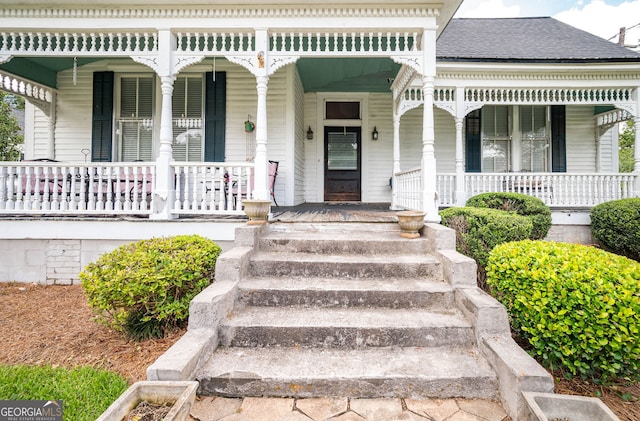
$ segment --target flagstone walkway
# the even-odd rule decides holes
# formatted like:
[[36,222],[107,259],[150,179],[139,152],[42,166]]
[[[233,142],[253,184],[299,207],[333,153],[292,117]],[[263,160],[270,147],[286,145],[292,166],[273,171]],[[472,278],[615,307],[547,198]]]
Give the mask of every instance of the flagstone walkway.
[[196,400],[189,417],[189,421],[343,421],[398,421],[402,420],[431,421],[504,421],[509,419],[499,403],[487,400],[447,399],[416,400],[408,399],[357,399],[335,398],[286,399],[278,398],[242,398],[203,397]]

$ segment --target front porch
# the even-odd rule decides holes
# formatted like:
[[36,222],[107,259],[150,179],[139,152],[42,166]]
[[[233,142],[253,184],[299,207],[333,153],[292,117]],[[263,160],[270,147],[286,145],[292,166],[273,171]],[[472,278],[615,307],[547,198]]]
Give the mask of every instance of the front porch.
[[[7,162],[0,164],[0,215],[138,215],[160,220],[158,201],[168,201],[169,219],[187,216],[243,216],[243,201],[252,196],[254,167],[252,163],[213,162],[201,163],[174,162],[168,167],[173,184],[167,193],[157,190],[156,176],[159,163],[105,163]],[[636,173],[465,173],[461,175],[465,199],[484,192],[517,192],[537,197],[553,209],[585,209],[607,201],[634,197],[640,176]],[[423,210],[421,169],[417,169],[395,173],[395,182],[392,186],[393,210],[408,209]],[[463,206],[457,195],[459,176],[453,173],[437,173],[436,207]]]

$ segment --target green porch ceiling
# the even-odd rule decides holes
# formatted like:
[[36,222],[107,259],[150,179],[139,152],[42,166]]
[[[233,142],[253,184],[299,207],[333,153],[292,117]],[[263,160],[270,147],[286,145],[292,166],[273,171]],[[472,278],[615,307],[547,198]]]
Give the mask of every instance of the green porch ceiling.
[[[0,69],[21,77],[47,86],[52,88],[56,88],[57,80],[57,72],[73,68],[73,57],[15,57],[9,61],[0,65]],[[102,58],[77,58],[77,65],[80,66],[100,60]]]
[[380,92],[389,93],[392,81],[402,66],[387,58],[304,58],[297,61],[296,65],[301,78],[305,92]]

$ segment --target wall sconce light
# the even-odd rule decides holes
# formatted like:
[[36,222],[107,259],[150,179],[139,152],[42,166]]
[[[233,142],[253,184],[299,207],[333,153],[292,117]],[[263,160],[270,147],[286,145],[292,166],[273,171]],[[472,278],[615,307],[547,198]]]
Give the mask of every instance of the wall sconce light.
[[314,132],[312,130],[310,126],[307,132],[306,133],[306,137],[308,140],[312,140],[314,136]]
[[374,128],[372,132],[372,140],[374,141],[378,140],[378,132],[376,126],[374,126]]

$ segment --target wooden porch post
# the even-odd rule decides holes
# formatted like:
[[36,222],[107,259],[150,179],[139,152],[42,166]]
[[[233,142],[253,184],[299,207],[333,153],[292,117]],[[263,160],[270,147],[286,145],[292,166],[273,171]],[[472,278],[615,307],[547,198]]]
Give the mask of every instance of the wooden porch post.
[[634,195],[636,197],[640,197],[640,104],[639,106],[639,111],[636,116],[634,122],[635,135],[634,150],[634,172],[636,175],[634,190],[635,190]]
[[398,210],[403,209],[398,206],[397,190],[398,186],[397,185],[396,174],[401,171],[400,158],[400,117],[394,107],[393,118],[393,163],[392,186],[392,197],[391,210]]
[[158,67],[161,82],[162,102],[160,125],[160,146],[159,153],[156,163],[156,184],[154,194],[154,209],[149,219],[167,220],[175,218],[171,211],[175,198],[174,175],[171,165],[173,161],[172,150],[173,135],[172,122],[172,102],[173,86],[175,79],[172,63],[172,52],[175,47],[174,38],[170,30],[160,30],[159,34],[159,59],[162,61]]
[[257,92],[256,142],[254,177],[254,182],[253,199],[260,200],[266,200],[270,199],[268,187],[267,142],[268,138],[267,125],[267,96],[269,76],[268,75],[268,59],[267,55],[269,47],[269,42],[268,31],[264,29],[256,30],[256,46],[258,65],[256,70]]
[[434,80],[436,72],[435,54],[436,48],[436,33],[435,29],[425,28],[422,38],[423,48],[423,95],[424,101],[423,124],[423,142],[421,169],[422,169],[422,192],[423,210],[425,213],[425,221],[430,222],[439,223],[441,219],[438,213],[437,179],[435,151],[435,134],[434,113],[433,109],[434,103]]

